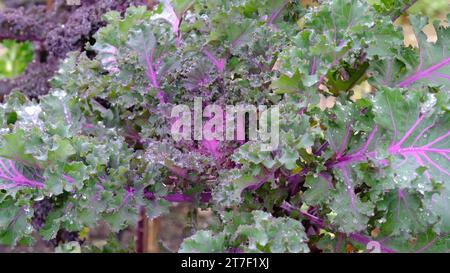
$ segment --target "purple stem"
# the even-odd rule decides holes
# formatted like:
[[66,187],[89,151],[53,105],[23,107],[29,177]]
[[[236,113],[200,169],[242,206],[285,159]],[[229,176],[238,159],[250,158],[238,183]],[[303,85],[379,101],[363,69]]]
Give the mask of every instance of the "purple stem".
[[426,250],[432,246],[440,239],[441,239],[441,236],[446,236],[449,234],[447,233],[444,234],[440,236],[436,236],[434,239],[424,246],[416,251],[416,253],[420,253]]
[[[303,217],[309,220],[320,228],[326,228],[326,227],[323,220],[317,217],[306,212],[304,212],[288,203],[288,202],[284,201],[281,205],[280,208],[284,209],[285,210],[289,213],[290,213],[295,210],[296,211]],[[364,235],[357,233],[351,233],[348,235],[349,239],[350,239],[359,243],[366,245],[370,242],[374,240],[373,239]],[[381,251],[387,253],[395,253],[395,251],[391,249],[386,247],[382,244],[379,242],[381,246]]]
[[[374,240],[358,233],[351,233],[348,235],[349,239],[350,239],[356,242],[366,245],[370,242]],[[379,242],[381,247],[381,251],[385,253],[395,253],[395,251],[391,249],[386,247],[382,244]]]
[[[181,193],[178,193],[174,194],[170,194],[164,197],[165,200],[169,202],[182,203],[189,203],[194,202],[194,200],[193,196],[187,195]],[[211,200],[212,196],[210,192],[202,192],[200,195],[200,202],[204,203],[208,203]]]
[[127,204],[128,204],[130,198],[134,196],[134,189],[131,187],[126,187],[126,194],[122,203],[122,207],[123,206]]
[[316,57],[313,57],[311,61],[310,72],[309,70],[309,75],[314,75],[316,73],[317,67],[317,61]]
[[331,167],[340,167],[348,165],[349,163],[363,160],[369,156],[373,156],[375,155],[375,151],[368,152],[367,150],[379,128],[376,125],[369,135],[367,140],[363,146],[357,151],[351,154],[343,156],[343,150],[344,144],[346,144],[348,140],[348,132],[349,134],[348,127],[346,133],[346,137],[336,158],[335,162],[331,164]]
[[63,175],[63,177],[66,181],[67,183],[72,184],[76,181],[73,179],[73,178],[66,175]]
[[153,88],[157,89],[159,88],[159,84],[158,84],[156,72],[155,72],[153,64],[154,54],[154,49],[152,49],[150,53],[151,54],[145,54],[146,58],[147,65],[148,71],[147,76],[149,77],[151,84]]
[[269,25],[273,24],[274,20],[278,17],[281,12],[285,7],[288,2],[288,0],[284,0],[282,4],[277,10],[273,11],[269,20],[267,23]]
[[274,170],[263,177],[262,179],[258,180],[258,182],[250,184],[251,185],[246,186],[243,190],[243,191],[247,189],[253,191],[258,189],[259,188],[270,179],[274,174]]
[[399,82],[399,87],[403,88],[408,86],[413,83],[423,78],[427,77],[435,71],[449,64],[450,64],[450,57],[449,57],[432,66],[427,69],[420,71],[417,72],[406,79],[400,83]]
[[392,16],[391,20],[394,22],[403,14],[413,5],[418,1],[416,0],[412,0],[411,2],[407,4],[403,7],[398,15],[396,15]]
[[318,175],[326,181],[329,188],[332,189],[334,187],[331,176],[329,173],[326,172],[322,172]]
[[150,80],[150,83],[153,88],[157,90],[157,96],[160,101],[161,105],[166,103],[166,101],[164,97],[164,92],[161,90],[159,90],[159,84],[157,79],[157,75],[153,64],[154,60],[154,53],[155,49],[152,49],[148,55],[146,52],[145,57],[146,61],[148,70],[147,71],[147,76]]
[[[408,156],[412,156],[415,160],[420,166],[425,166],[424,159],[438,170],[446,175],[450,176],[450,172],[449,172],[443,167],[431,159],[426,153],[431,153],[438,154],[445,157],[449,161],[449,157],[450,149],[440,148],[432,148],[431,146],[446,139],[450,136],[450,131],[439,137],[435,139],[429,143],[423,146],[417,147],[412,147],[426,131],[430,129],[434,126],[434,123],[422,130],[416,138],[411,146],[402,149],[402,144],[410,137],[427,115],[421,113],[412,126],[407,130],[403,136],[398,142],[393,144],[389,146],[388,151],[391,155],[396,155],[398,154],[408,159]],[[431,179],[431,176],[427,170],[424,175]]]
[[3,160],[0,160],[0,178],[4,179],[5,180],[10,181],[13,183],[5,185],[8,188],[12,188],[22,186],[30,187],[35,188],[42,188],[44,187],[44,183],[34,180],[30,180],[17,170],[12,160],[7,160],[9,166],[6,166]]
[[305,176],[308,172],[310,170],[306,167],[302,169],[300,173],[294,175],[288,176],[287,174],[287,178],[289,195],[292,196],[296,194],[300,191],[300,183],[304,180],[300,179]]
[[304,212],[297,208],[293,206],[289,203],[285,201],[283,201],[283,202],[280,206],[280,207],[289,213],[292,213],[293,211],[297,211],[301,216],[309,220],[316,225],[321,228],[324,228],[325,226],[324,221],[319,218],[315,216],[308,213],[309,212]]
[[350,133],[351,128],[349,124],[346,127],[345,135],[343,141],[339,150],[337,154],[337,158],[340,158],[343,154],[347,146],[347,144],[349,139]]
[[209,50],[205,49],[204,48],[203,52],[207,57],[220,73],[224,71],[225,66],[226,62],[225,59],[219,59],[214,56]]

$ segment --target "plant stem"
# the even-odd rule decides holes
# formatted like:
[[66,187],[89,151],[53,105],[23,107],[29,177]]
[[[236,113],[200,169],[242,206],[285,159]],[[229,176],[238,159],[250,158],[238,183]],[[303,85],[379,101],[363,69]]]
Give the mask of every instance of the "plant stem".
[[[290,213],[295,210],[296,211],[304,218],[308,219],[310,222],[316,225],[320,228],[328,228],[332,229],[336,227],[330,226],[326,226],[324,220],[317,217],[306,212],[304,212],[288,203],[288,202],[284,201],[281,206],[281,208],[285,210],[286,212]],[[347,235],[349,239],[358,243],[367,245],[370,241],[374,241],[371,238],[361,234],[357,233],[351,233]],[[395,251],[391,249],[384,246],[380,243],[382,252],[389,253],[395,253]]]
[[399,14],[397,14],[391,17],[391,20],[394,22],[402,15],[413,5],[418,1],[416,0],[412,0],[402,8]]

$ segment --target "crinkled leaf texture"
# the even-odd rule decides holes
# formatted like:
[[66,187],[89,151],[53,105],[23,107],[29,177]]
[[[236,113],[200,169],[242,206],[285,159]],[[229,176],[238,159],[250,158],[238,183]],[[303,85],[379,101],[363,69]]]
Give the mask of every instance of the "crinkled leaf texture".
[[[406,239],[425,233],[429,228],[433,228],[437,234],[444,236],[448,221],[447,214],[442,209],[449,206],[449,198],[445,197],[449,187],[450,151],[450,127],[449,112],[444,108],[448,101],[448,93],[429,94],[421,91],[405,92],[400,89],[383,88],[373,98],[373,119],[367,120],[359,111],[355,112],[350,108],[337,125],[330,133],[328,140],[331,144],[334,156],[326,164],[332,174],[337,175],[338,180],[335,189],[329,189],[325,182],[330,182],[331,176],[325,172],[314,183],[322,183],[323,186],[314,185],[313,181],[307,184],[312,188],[305,192],[308,204],[317,204],[310,196],[317,196],[316,190],[329,197],[319,201],[329,204],[333,212],[330,220],[346,233],[364,231],[370,217],[376,217],[379,221],[374,225],[379,227],[383,236],[398,236]],[[357,138],[362,128],[365,132],[362,139]],[[370,187],[362,191],[361,187]]]
[[247,219],[243,221],[238,219],[243,215],[235,215],[229,220],[234,222],[226,222],[229,226],[224,229],[221,233],[214,234],[210,231],[199,231],[195,234],[184,241],[179,252],[207,252],[242,251],[254,253],[264,252],[281,253],[285,252],[296,253],[302,253],[309,252],[309,248],[307,244],[307,238],[302,225],[296,220],[284,217],[282,218],[276,218],[265,212],[261,211],[253,211],[250,215],[246,215]]
[[437,86],[442,86],[448,90],[450,87],[450,51],[448,43],[450,36],[450,28],[447,26],[443,26],[437,21],[433,23],[437,38],[436,42],[429,42],[427,36],[422,30],[428,22],[428,18],[419,16],[408,16],[416,36],[418,43],[418,48],[406,48],[401,45],[396,47],[387,48],[384,55],[381,60],[371,63],[372,68],[375,73],[375,79],[378,84],[396,87],[396,86],[405,88],[410,87]]

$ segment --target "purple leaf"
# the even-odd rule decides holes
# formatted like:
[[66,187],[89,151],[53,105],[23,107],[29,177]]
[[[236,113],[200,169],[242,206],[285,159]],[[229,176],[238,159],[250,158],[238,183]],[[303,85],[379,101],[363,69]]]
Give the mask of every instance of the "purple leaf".
[[[388,142],[387,151],[382,151],[392,156],[393,160],[393,169],[396,175],[401,178],[403,187],[409,187],[409,182],[419,178],[421,190],[431,190],[431,184],[429,183],[432,179],[443,182],[448,181],[450,174],[449,170],[450,164],[450,126],[448,122],[448,114],[435,111],[426,110],[420,102],[421,98],[418,93],[411,93],[405,99],[402,95],[400,90],[391,90],[387,89],[377,95],[375,99],[374,107],[376,115],[376,122],[389,132],[384,134],[382,142]],[[434,100],[429,98],[428,104]]]
[[[399,155],[406,159],[413,158],[419,166],[426,166],[433,167],[440,172],[450,176],[450,172],[445,168],[447,167],[441,165],[430,157],[431,154],[445,158],[448,162],[450,159],[450,148],[445,148],[439,147],[439,144],[448,140],[450,136],[450,130],[436,137],[429,142],[423,145],[416,145],[417,142],[435,126],[435,123],[424,127],[417,135],[413,138],[413,134],[416,130],[418,126],[422,124],[426,116],[427,115],[421,114],[414,123],[402,137],[398,142],[396,142],[389,146],[388,150],[391,155]],[[410,145],[404,146],[406,140],[414,138]],[[428,170],[424,172],[428,179],[432,179]]]
[[206,150],[208,153],[212,155],[217,159],[221,157],[221,153],[219,151],[219,141],[217,140],[202,140],[202,145]]
[[6,182],[5,184],[0,184],[0,189],[10,189],[20,187],[24,187],[37,188],[41,189],[44,187],[44,183],[40,181],[30,179],[26,177],[20,172],[17,169],[14,162],[11,160],[0,159],[0,179]]
[[450,30],[448,27],[440,26],[438,22],[434,22],[434,28],[436,31],[437,41],[434,43],[428,42],[428,37],[422,30],[428,22],[427,17],[412,16],[408,16],[417,38],[418,44],[418,49],[402,47],[398,49],[396,54],[387,58],[386,60],[370,64],[375,71],[375,79],[380,84],[405,88],[413,86],[444,86],[448,89],[450,85],[450,50],[448,42],[450,38]]
[[161,14],[156,14],[152,16],[152,20],[162,19],[166,21],[172,26],[172,30],[174,34],[175,34],[177,38],[176,43],[177,47],[180,46],[181,42],[181,34],[179,30],[180,20],[174,9],[170,0],[160,0],[163,4],[163,10]]
[[[427,79],[435,77],[446,79],[450,79],[450,75],[445,74],[441,73],[436,73],[436,71],[440,69],[449,65],[450,63],[450,57],[447,58],[423,70],[419,70],[401,82],[399,83],[399,87],[407,87],[413,83],[422,79]],[[419,69],[421,69],[422,68],[420,64]],[[422,53],[421,54],[421,58],[423,58]]]
[[161,104],[167,103],[164,95],[164,91],[160,87],[159,79],[165,74],[160,69],[162,66],[162,53],[157,50],[157,40],[152,31],[151,26],[145,24],[142,28],[132,31],[130,38],[127,43],[138,55],[139,60],[141,64],[145,67],[146,71],[146,76],[149,80],[151,87],[156,90],[158,98]]

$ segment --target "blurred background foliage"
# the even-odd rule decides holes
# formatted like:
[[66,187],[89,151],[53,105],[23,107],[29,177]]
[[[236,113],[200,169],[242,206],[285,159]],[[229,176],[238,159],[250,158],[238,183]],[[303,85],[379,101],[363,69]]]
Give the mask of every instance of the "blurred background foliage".
[[[422,14],[427,16],[431,18],[435,18],[447,14],[450,10],[450,0],[417,0],[417,2],[408,9],[408,14]],[[388,2],[391,0],[367,0],[368,3],[372,5],[380,4],[382,2]],[[395,1],[390,1],[393,2]]]
[[[14,78],[24,71],[28,63],[32,61],[33,55],[33,48],[31,43],[17,43],[14,41],[7,40],[0,42],[0,78]],[[408,9],[408,13],[415,14],[423,14],[428,16],[433,20],[437,18],[444,18],[450,11],[450,0],[418,0],[415,4]],[[46,0],[14,0],[14,5],[25,5],[35,3],[46,3]],[[390,1],[388,0],[367,0],[369,4],[374,5],[378,4],[383,1]],[[0,0],[0,10],[3,9],[9,0]],[[316,2],[312,0],[301,0],[302,2],[309,3]]]
[[408,11],[409,13],[414,14],[424,14],[432,18],[447,14],[449,13],[450,9],[450,1],[448,0],[418,0]]
[[0,78],[12,78],[17,76],[24,71],[29,62],[31,62],[33,58],[33,45],[29,42],[19,43],[13,40],[5,40],[0,43]]

